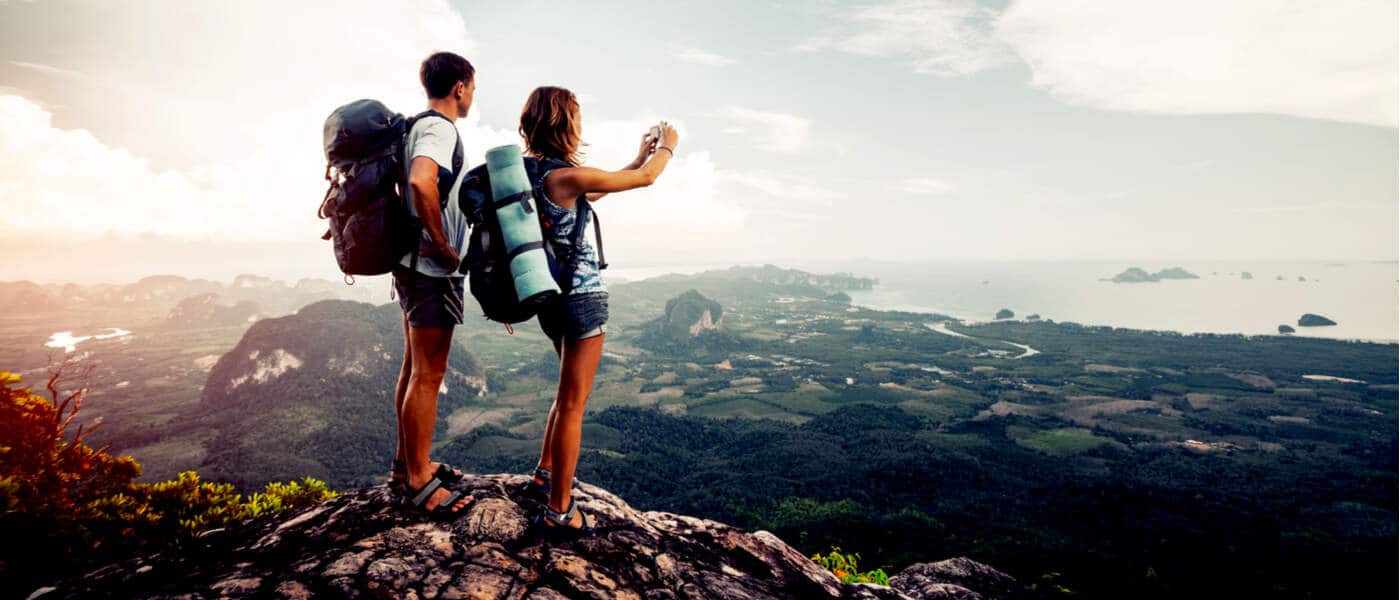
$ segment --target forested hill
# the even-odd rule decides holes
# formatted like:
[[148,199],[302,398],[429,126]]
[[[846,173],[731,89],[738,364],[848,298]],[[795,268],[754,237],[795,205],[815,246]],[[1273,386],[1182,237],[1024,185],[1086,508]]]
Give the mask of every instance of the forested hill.
[[[308,475],[326,480],[334,487],[362,485],[381,475],[393,453],[395,425],[392,395],[402,362],[401,313],[397,305],[374,306],[357,302],[330,300],[308,305],[293,315],[255,322],[233,349],[222,356],[210,371],[198,406],[191,420],[214,433],[200,471],[211,477],[234,482],[242,488],[253,488],[267,481]],[[444,412],[466,404],[485,392],[484,372],[471,353],[459,347],[451,355],[439,406]]]

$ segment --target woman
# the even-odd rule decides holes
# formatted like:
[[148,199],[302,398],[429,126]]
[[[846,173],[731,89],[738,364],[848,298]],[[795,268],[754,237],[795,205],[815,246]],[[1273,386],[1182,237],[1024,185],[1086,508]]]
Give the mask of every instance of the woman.
[[[548,496],[548,504],[534,522],[537,526],[551,529],[551,533],[586,535],[593,533],[592,519],[578,510],[573,501],[571,484],[551,486],[551,481],[573,482],[580,445],[581,422],[603,348],[608,314],[608,294],[599,273],[597,251],[585,242],[575,249],[579,258],[571,291],[542,309],[537,317],[543,332],[551,339],[561,362],[559,383],[555,401],[548,416],[540,459],[529,488]],[[644,134],[636,159],[619,171],[608,171],[581,166],[581,114],[576,96],[566,88],[540,87],[531,92],[522,111],[519,131],[525,143],[527,155],[542,160],[558,161],[566,165],[546,171],[540,181],[544,194],[541,211],[547,239],[557,247],[569,247],[575,227],[590,228],[590,222],[578,223],[576,206],[581,198],[593,202],[608,194],[649,186],[656,180],[674,154],[679,135],[674,128],[662,122],[659,139]]]

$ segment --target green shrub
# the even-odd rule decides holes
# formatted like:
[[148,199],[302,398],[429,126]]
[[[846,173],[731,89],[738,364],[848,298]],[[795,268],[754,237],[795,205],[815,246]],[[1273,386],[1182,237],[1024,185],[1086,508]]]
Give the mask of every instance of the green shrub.
[[858,567],[858,561],[860,557],[859,553],[850,554],[841,552],[839,547],[833,547],[827,555],[816,554],[811,557],[815,562],[832,573],[843,583],[871,583],[885,586],[889,585],[888,576],[881,568],[865,572],[861,572]]

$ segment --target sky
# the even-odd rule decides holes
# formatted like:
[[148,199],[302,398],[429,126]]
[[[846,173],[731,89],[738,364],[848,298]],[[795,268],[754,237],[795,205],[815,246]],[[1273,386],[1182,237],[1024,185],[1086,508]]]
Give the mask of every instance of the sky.
[[1397,257],[1397,123],[1400,119],[1400,10],[1394,1],[1016,1],[915,0],[862,2],[494,2],[419,0],[399,2],[89,2],[0,0],[0,279],[127,281],[154,272],[225,278],[244,271],[286,277],[338,275],[316,211],[325,189],[320,130],[327,113],[345,102],[371,96],[409,115],[425,107],[416,67],[433,50],[464,54],[477,67],[477,101],[460,126],[471,165],[490,147],[520,141],[514,132],[523,99],[537,85],[562,85],[580,94],[589,165],[614,169],[630,161],[642,133],[660,118],[678,124],[682,137],[674,160],[653,187],[610,196],[596,206],[614,268],[835,261],[1346,259],[1393,260]]

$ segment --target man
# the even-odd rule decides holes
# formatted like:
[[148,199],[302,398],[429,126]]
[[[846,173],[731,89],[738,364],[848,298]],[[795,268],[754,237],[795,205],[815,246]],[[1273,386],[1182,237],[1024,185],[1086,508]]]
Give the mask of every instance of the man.
[[393,273],[394,287],[404,314],[405,352],[395,396],[399,440],[390,487],[405,496],[413,506],[433,515],[456,516],[471,499],[445,486],[464,475],[448,465],[431,462],[429,455],[436,417],[437,397],[447,366],[454,326],[462,322],[464,309],[463,276],[456,272],[466,248],[467,222],[456,199],[466,169],[455,121],[467,115],[475,92],[474,69],[464,57],[448,52],[436,52],[423,61],[419,77],[427,94],[429,111],[416,120],[409,132],[405,148],[408,177],[407,201],[411,213],[422,221],[423,229],[418,251],[405,256]]

